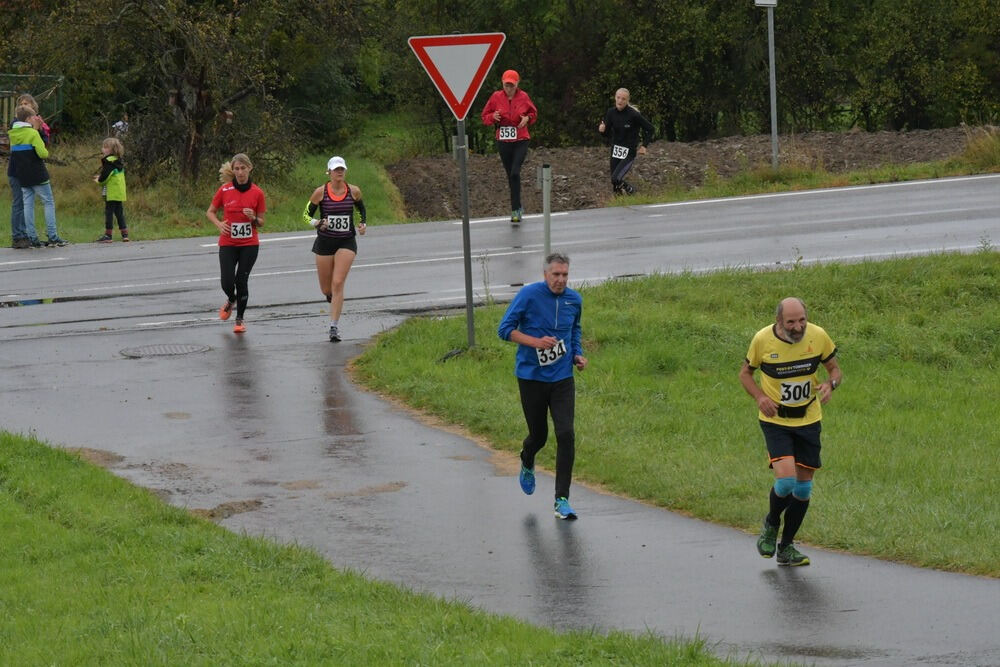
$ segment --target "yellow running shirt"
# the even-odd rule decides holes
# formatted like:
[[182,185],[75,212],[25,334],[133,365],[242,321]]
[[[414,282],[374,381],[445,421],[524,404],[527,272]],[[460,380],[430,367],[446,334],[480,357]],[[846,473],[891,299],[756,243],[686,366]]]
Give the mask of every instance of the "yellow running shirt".
[[759,330],[752,340],[746,358],[751,370],[761,369],[760,385],[765,394],[779,405],[779,415],[768,417],[759,412],[758,417],[763,421],[785,426],[803,426],[820,421],[822,417],[821,407],[816,390],[819,383],[817,371],[820,364],[830,360],[836,353],[836,347],[823,328],[808,322],[803,338],[798,343],[790,343],[779,338],[775,333],[775,324]]

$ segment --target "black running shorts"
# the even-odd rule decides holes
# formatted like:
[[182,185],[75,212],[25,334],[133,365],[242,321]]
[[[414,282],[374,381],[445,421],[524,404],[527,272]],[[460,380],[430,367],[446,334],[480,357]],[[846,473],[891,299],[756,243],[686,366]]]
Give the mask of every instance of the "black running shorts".
[[794,457],[796,465],[812,469],[819,469],[821,466],[820,447],[821,422],[818,421],[804,426],[792,427],[784,426],[764,421],[760,421],[770,461],[790,456]]
[[311,251],[318,255],[325,256],[334,255],[340,249],[347,249],[352,251],[357,255],[357,242],[354,236],[341,238],[322,236],[317,236]]

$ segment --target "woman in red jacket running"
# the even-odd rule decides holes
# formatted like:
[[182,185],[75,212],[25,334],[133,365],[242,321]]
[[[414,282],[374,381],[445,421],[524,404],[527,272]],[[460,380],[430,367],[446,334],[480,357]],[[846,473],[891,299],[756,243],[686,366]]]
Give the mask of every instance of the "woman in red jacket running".
[[[233,333],[246,332],[243,319],[248,300],[248,277],[257,259],[259,247],[258,228],[263,226],[266,208],[264,192],[249,179],[253,166],[247,155],[240,153],[222,165],[219,172],[221,184],[206,212],[208,218],[220,232],[218,243],[222,288],[228,299],[219,310],[219,318],[227,321],[235,305],[237,313]],[[223,214],[222,220],[218,216],[219,212]]]
[[509,182],[511,207],[511,223],[516,225],[521,221],[523,214],[520,173],[522,164],[526,156],[530,137],[528,126],[535,123],[537,119],[537,110],[527,93],[518,88],[520,77],[515,70],[506,70],[502,76],[502,89],[493,93],[489,99],[481,115],[483,123],[487,125],[496,125],[495,135],[499,152]]

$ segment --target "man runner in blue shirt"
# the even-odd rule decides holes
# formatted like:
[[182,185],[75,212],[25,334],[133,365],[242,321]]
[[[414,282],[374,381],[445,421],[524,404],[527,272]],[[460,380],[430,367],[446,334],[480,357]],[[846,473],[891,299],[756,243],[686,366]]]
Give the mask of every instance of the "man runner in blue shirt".
[[575,452],[574,413],[575,401],[574,367],[582,371],[588,363],[581,346],[582,298],[578,292],[567,287],[570,260],[565,254],[554,253],[545,258],[542,281],[527,285],[520,290],[509,306],[498,327],[499,338],[518,343],[515,366],[523,412],[529,433],[523,442],[519,483],[525,494],[533,494],[535,487],[534,462],[537,452],[545,446],[548,434],[548,414],[551,413],[557,444],[554,514],[561,519],[574,520],[578,517],[568,502]]

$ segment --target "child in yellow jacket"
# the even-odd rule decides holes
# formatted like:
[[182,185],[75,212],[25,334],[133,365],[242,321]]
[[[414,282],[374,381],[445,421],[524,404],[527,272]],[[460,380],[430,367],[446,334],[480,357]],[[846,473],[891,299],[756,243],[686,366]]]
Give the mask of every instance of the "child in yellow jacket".
[[102,146],[101,173],[94,177],[95,181],[102,185],[105,199],[105,234],[98,238],[96,242],[109,243],[113,241],[113,221],[116,219],[123,242],[129,242],[128,230],[125,218],[123,204],[126,199],[126,187],[123,143],[117,138],[109,137],[103,141]]

